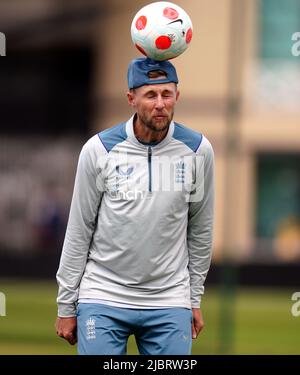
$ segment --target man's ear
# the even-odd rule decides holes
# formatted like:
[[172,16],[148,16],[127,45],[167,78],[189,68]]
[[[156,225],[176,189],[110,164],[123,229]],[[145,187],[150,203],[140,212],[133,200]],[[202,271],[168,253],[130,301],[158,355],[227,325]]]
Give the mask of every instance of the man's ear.
[[176,101],[177,101],[180,95],[180,91],[178,89],[176,92]]
[[132,107],[136,106],[135,105],[135,96],[134,92],[130,91],[128,91],[127,94],[128,104]]

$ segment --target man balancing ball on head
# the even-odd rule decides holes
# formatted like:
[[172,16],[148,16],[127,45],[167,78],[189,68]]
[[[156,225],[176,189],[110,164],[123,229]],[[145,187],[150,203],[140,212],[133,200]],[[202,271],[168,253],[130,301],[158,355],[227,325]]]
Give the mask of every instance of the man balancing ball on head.
[[130,62],[128,70],[128,102],[135,112],[129,120],[98,133],[87,141],[80,154],[69,218],[57,278],[59,287],[58,298],[58,317],[56,323],[57,334],[72,344],[78,343],[78,354],[118,355],[126,354],[128,336],[134,333],[139,353],[153,355],[191,354],[192,338],[196,338],[204,325],[200,308],[200,302],[204,289],[203,285],[210,266],[212,245],[214,187],[214,160],[212,147],[205,136],[173,121],[174,110],[179,94],[177,87],[178,80],[175,68],[169,61],[155,61],[148,58],[139,58]]

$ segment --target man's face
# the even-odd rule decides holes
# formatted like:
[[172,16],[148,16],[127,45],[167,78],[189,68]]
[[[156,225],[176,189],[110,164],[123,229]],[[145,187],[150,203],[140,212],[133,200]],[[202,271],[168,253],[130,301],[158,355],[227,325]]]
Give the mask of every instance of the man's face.
[[145,126],[153,131],[159,132],[167,129],[173,118],[175,105],[179,95],[179,92],[176,87],[175,83],[171,83],[147,85],[138,88],[128,93],[128,100],[130,105],[136,110],[139,121]]

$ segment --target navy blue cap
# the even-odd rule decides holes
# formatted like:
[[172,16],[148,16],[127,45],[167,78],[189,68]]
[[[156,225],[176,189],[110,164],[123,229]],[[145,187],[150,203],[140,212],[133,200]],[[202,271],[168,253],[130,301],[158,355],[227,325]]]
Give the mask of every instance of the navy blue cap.
[[[129,64],[127,76],[129,89],[136,88],[144,85],[166,83],[173,82],[177,84],[178,80],[176,70],[174,66],[167,60],[162,61],[158,61],[151,59],[147,57],[143,57],[132,60],[130,64]],[[161,70],[166,74],[166,78],[157,79],[149,78],[148,73],[157,70]]]

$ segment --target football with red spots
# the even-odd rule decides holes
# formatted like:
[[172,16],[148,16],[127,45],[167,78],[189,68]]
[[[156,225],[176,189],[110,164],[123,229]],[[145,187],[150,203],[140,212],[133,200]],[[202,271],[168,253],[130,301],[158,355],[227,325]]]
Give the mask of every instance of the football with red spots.
[[183,53],[188,47],[191,41],[193,33],[193,28],[191,20],[187,13],[180,7],[174,3],[162,1],[152,3],[147,5],[138,11],[133,20],[131,26],[131,34],[132,40],[137,49],[144,55],[158,61],[168,60],[176,57]]

